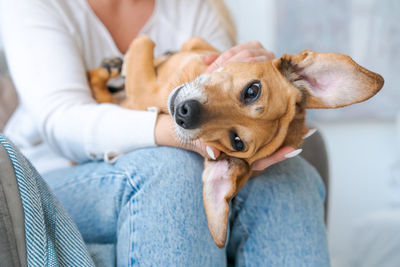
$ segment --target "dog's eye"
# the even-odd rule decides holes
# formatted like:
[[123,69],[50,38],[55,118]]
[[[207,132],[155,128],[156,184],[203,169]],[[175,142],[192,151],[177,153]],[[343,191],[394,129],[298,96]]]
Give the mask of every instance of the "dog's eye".
[[253,102],[258,99],[259,96],[261,91],[261,85],[260,81],[254,81],[245,86],[242,92],[241,99],[242,97],[242,102],[246,104],[249,104]]
[[234,150],[239,151],[243,151],[245,147],[243,142],[240,138],[235,132],[231,131],[230,134],[230,138],[231,144]]

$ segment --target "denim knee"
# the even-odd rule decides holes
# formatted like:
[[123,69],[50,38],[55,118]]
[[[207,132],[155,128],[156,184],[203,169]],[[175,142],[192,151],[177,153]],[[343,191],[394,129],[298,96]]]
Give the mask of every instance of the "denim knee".
[[[306,161],[300,157],[290,159],[270,167],[263,173],[249,180],[247,184],[242,188],[232,202],[232,210],[234,217],[238,213],[242,213],[242,217],[253,218],[259,218],[265,216],[270,216],[274,213],[284,221],[292,221],[297,219],[301,221],[303,217],[312,215],[312,217],[323,222],[325,191],[325,187],[317,171]],[[246,226],[251,228],[251,224]]]
[[297,195],[301,194],[312,195],[324,201],[326,192],[325,190],[325,186],[319,174],[314,167],[301,157],[297,157],[274,165],[259,175],[250,180],[248,184],[251,189],[253,195],[255,191],[259,191],[260,196],[265,194],[274,187],[274,193],[279,193],[283,197],[292,197],[298,199]]
[[171,190],[179,194],[179,190],[190,191],[196,189],[201,183],[201,175],[203,168],[203,158],[192,152],[180,149],[169,147],[157,147],[153,148],[147,148],[134,151],[124,156],[115,163],[115,168],[129,177],[130,183],[134,191],[138,191],[146,183],[153,186],[162,186],[166,189]]
[[232,214],[230,219],[231,227],[229,245],[227,249],[228,257],[240,267],[248,262],[269,266],[329,266],[329,258],[326,237],[326,232],[323,218],[325,190],[322,180],[315,169],[301,157],[296,157],[270,167],[263,173],[249,180],[247,184],[242,188],[232,202]]

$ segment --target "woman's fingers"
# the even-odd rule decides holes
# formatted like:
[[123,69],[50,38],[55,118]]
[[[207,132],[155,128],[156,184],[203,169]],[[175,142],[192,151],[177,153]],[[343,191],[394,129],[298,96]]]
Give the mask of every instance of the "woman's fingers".
[[254,62],[267,61],[272,59],[275,57],[274,53],[264,49],[260,42],[256,41],[247,42],[227,50],[218,56],[217,58],[215,54],[206,56],[203,60],[207,64],[212,64],[208,68],[205,73],[210,73],[214,71],[224,64],[228,62]]
[[206,145],[205,148],[206,153],[210,159],[215,160],[218,158],[221,152],[217,149],[211,146]]
[[263,158],[258,160],[253,164],[252,169],[254,171],[260,171],[264,170],[274,164],[282,161],[286,159],[291,158],[296,156],[302,152],[302,149],[296,149],[292,147],[283,147],[273,154],[271,156]]
[[271,54],[267,51],[263,49],[246,49],[239,52],[233,56],[228,59],[225,63],[228,62],[247,62],[251,61],[252,58],[263,57],[264,57],[267,59],[269,59],[270,55]]
[[204,144],[200,142],[199,149],[200,149],[199,153],[205,157],[209,159],[216,160],[214,159],[218,158],[221,152],[217,149],[211,146]]
[[[286,159],[294,157],[298,155],[302,152],[302,149],[296,149],[292,147],[283,147],[272,155],[268,157],[258,160],[253,164],[252,169],[252,170],[257,171],[261,171],[276,163],[277,163]],[[317,131],[316,127],[311,129],[309,129],[308,133],[302,138],[305,139],[309,137]]]
[[181,144],[181,147],[187,150],[190,150],[199,154],[206,158],[214,160],[219,157],[221,152],[217,149],[211,146],[205,144],[198,140],[196,140],[196,141],[185,144]]
[[219,54],[209,54],[203,57],[203,62],[207,65],[209,65],[213,63],[219,56]]

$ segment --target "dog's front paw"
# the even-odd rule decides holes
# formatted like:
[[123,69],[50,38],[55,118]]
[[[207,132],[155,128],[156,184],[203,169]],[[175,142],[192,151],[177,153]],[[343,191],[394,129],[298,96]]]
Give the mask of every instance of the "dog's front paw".
[[111,77],[115,77],[121,74],[122,67],[123,63],[123,61],[121,58],[117,57],[110,57],[112,58],[107,58],[102,61],[101,66],[103,68],[107,70]]

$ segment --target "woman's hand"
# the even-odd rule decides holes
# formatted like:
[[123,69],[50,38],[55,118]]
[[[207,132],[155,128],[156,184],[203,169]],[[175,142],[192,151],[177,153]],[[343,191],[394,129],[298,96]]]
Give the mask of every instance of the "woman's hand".
[[207,146],[201,142],[197,141],[190,143],[184,143],[180,141],[176,134],[174,130],[174,123],[172,117],[166,114],[160,114],[158,117],[155,129],[155,144],[162,146],[170,146],[184,149],[193,151],[200,154],[204,157],[211,159],[216,159],[220,155],[220,151],[214,148]]
[[296,149],[292,147],[287,146],[280,149],[270,156],[260,159],[254,162],[252,166],[252,170],[255,171],[262,171],[266,169],[272,165],[285,160],[296,156],[302,152],[302,149]]
[[228,62],[263,62],[268,61],[275,58],[274,53],[265,49],[260,42],[256,41],[251,41],[236,46],[229,49],[219,55],[215,54],[211,54],[204,57],[203,61],[209,66],[205,73],[210,73],[214,71]]

